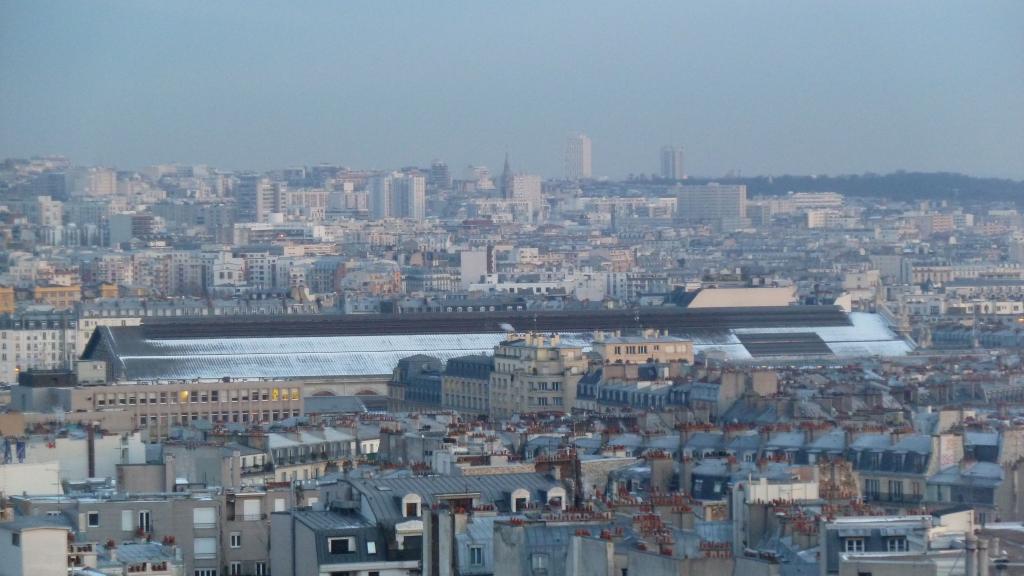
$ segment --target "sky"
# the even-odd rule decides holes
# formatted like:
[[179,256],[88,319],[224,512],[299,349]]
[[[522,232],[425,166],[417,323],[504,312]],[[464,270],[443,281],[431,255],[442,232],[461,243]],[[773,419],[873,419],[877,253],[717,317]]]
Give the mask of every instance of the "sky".
[[497,172],[507,151],[516,170],[560,177],[567,134],[581,130],[593,139],[594,175],[613,178],[658,171],[659,148],[669,143],[686,147],[686,172],[711,178],[735,170],[745,175],[881,173],[897,170],[961,172],[981,176],[1024,178],[1024,5],[1023,1],[855,0],[662,0],[371,1],[153,0],[97,1],[0,0],[0,157],[61,154],[80,164],[99,164],[131,169],[157,163],[203,163],[227,169],[268,169],[330,162],[358,168],[388,168],[447,161],[457,177],[468,164],[484,164]]

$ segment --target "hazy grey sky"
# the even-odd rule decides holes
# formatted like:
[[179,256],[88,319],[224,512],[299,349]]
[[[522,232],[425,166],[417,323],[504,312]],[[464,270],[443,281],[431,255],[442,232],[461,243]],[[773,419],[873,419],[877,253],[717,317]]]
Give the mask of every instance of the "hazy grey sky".
[[658,149],[667,142],[685,145],[690,174],[715,176],[734,168],[748,174],[881,172],[899,169],[960,171],[980,175],[1024,177],[1024,1],[849,0],[665,1],[343,1],[0,1],[0,157],[66,153],[78,162],[132,167],[171,161],[205,163],[228,168],[268,168],[327,162],[367,168],[427,164],[433,157],[447,160],[457,175],[468,162],[499,168],[505,149],[518,169],[560,176],[564,141],[569,131],[582,129],[594,139],[594,174],[614,177],[657,170]]

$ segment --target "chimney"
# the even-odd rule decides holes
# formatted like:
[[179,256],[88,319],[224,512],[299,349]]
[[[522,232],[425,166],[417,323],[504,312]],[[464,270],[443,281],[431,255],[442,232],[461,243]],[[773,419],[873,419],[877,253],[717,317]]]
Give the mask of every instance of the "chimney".
[[965,545],[965,576],[979,576],[977,564],[977,547],[978,539],[972,532],[968,532],[966,536]]
[[985,539],[979,539],[978,544],[978,576],[989,576],[989,542]]
[[87,447],[88,477],[92,478],[96,477],[95,437],[95,432],[96,422],[91,422],[87,424]]

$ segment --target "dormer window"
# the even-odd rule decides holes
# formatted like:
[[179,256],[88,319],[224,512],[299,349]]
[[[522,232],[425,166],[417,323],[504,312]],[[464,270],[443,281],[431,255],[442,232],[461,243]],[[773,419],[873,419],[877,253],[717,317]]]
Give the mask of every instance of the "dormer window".
[[418,518],[421,514],[421,507],[422,501],[420,496],[416,494],[407,494],[402,500],[402,504],[403,516],[407,518]]
[[525,512],[529,504],[529,492],[524,489],[517,489],[512,493],[511,502],[511,509],[513,513]]

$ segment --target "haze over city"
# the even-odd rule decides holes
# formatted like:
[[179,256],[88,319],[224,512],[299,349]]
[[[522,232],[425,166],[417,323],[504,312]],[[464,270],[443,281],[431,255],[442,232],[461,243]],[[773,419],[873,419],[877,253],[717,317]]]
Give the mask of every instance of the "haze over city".
[[786,0],[769,2],[645,2],[642,9],[613,2],[306,2],[301,4],[230,2],[3,2],[0,7],[0,155],[64,154],[80,162],[130,168],[163,162],[205,163],[235,169],[263,169],[326,162],[369,168],[423,164],[440,157],[453,166],[499,163],[507,150],[520,167],[551,177],[561,174],[561,144],[569,131],[586,131],[594,141],[594,175],[615,178],[657,171],[656,152],[664,143],[686,146],[690,173],[711,178],[734,170],[745,174],[836,174],[904,170],[961,172],[979,176],[1024,178],[1024,4],[1017,2],[848,1],[828,2]]
[[0,576],[998,576],[1024,573],[1024,0],[982,2],[843,0],[460,1],[192,0],[0,1]]

